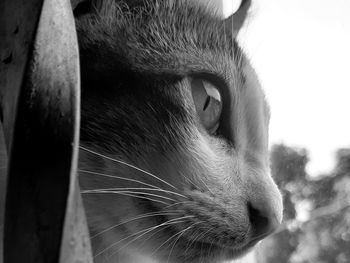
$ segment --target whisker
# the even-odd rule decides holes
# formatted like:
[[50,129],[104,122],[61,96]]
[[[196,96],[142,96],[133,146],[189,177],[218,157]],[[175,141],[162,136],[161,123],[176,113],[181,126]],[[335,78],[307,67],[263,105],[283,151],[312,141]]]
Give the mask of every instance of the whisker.
[[135,179],[126,178],[112,175],[105,174],[103,173],[95,172],[79,169],[78,170],[79,172],[91,174],[111,178],[123,180],[134,182],[142,184],[146,186],[153,187],[158,189],[162,189],[158,187],[151,184],[146,183]]
[[175,192],[162,189],[146,188],[138,188],[133,187],[129,188],[112,188],[98,189],[94,189],[84,190],[87,191],[110,191],[127,190],[139,190],[152,191],[156,191],[161,192],[168,193],[180,196],[181,197],[187,198],[187,197],[181,194]]
[[192,239],[192,240],[187,247],[185,251],[185,254],[191,246],[196,242],[197,239],[198,241],[198,238],[204,236],[205,233],[203,232],[198,232],[200,233],[196,235],[195,238]]
[[181,171],[178,171],[181,176],[190,183],[194,185],[196,185],[194,182]]
[[[183,233],[191,227],[196,224],[196,223],[192,225],[184,230],[182,230],[177,233],[173,235],[164,242],[159,246],[158,247],[157,249],[152,252],[151,256],[153,255],[162,247],[169,241],[181,233],[182,233]],[[181,236],[183,234],[179,235]]]
[[112,226],[92,236],[91,235],[91,240],[92,239],[106,232],[119,226],[136,220],[149,217],[161,215],[171,215],[176,214],[176,211],[174,210],[168,210],[170,211],[160,212],[156,212],[148,213],[141,215],[138,216],[127,220],[120,223]]
[[[206,231],[202,233],[204,234],[200,235],[200,237],[205,236],[207,236],[205,235],[213,229],[215,228],[212,227],[210,228]],[[197,238],[199,237],[198,235]],[[202,244],[203,246],[203,243]],[[202,247],[201,248],[202,250]]]
[[203,252],[203,243],[201,243],[200,256],[200,260],[202,263],[203,254],[202,250]]
[[202,223],[204,223],[200,221],[200,222],[193,223],[193,224],[180,232],[181,233],[177,238],[174,243],[171,249],[167,259],[167,263],[168,263],[173,250],[176,244],[182,235],[188,230],[192,228],[194,228],[192,227],[198,224]]
[[157,249],[152,252],[151,257],[153,255],[163,246],[170,240],[176,236],[183,231],[179,231],[179,232],[173,235],[164,242],[159,246],[158,247]]
[[188,203],[193,203],[190,201],[180,201],[182,202],[177,202],[169,205],[163,208],[166,209],[176,205]]
[[212,192],[208,186],[200,176],[199,178],[200,180],[212,195],[215,196],[213,192]]
[[138,199],[143,199],[147,200],[161,203],[167,205],[169,205],[169,203],[162,201],[151,198],[146,197],[144,196],[140,196],[133,194],[126,193],[120,192],[115,194],[118,194],[123,195],[131,197],[140,198]]
[[[139,239],[143,236],[156,229],[160,227],[159,225],[158,227],[157,227],[153,229],[148,230],[147,232],[143,233],[130,241],[120,248],[119,247],[118,251],[126,247],[137,240],[138,239]],[[177,219],[180,221],[171,222],[170,224],[161,225],[163,226],[167,226],[180,223],[186,222],[186,220]]]
[[[182,220],[188,217],[179,217],[181,218],[177,218],[169,220],[156,226],[151,227],[137,232],[132,234],[127,237],[123,238],[120,240],[112,244],[104,249],[94,256],[94,258],[100,255],[109,249],[123,241],[133,236],[140,234],[142,234],[142,236],[145,234],[146,234],[154,229],[156,229],[162,226],[172,224],[180,223],[183,221],[179,222],[175,221],[178,220]],[[138,238],[141,237],[141,236],[138,236]],[[120,250],[119,248],[118,250]]]
[[[208,258],[210,256],[210,252],[212,248],[214,241],[214,239],[212,239],[208,252],[207,256],[208,254]],[[206,233],[212,230],[213,229],[215,228],[210,228],[209,231],[206,232]]]
[[[172,225],[167,225],[169,226],[164,226],[164,228],[159,229],[152,234],[147,237],[140,245],[141,248],[147,240],[148,240],[161,231],[170,226]],[[181,221],[184,222],[186,221]]]
[[[189,248],[190,248],[194,241],[199,235],[195,233],[199,232],[201,234],[199,231],[195,231],[192,235],[191,238],[191,239],[189,239],[186,246],[186,251],[185,249],[184,254],[186,254]],[[192,239],[194,237],[196,238]]]
[[138,171],[142,172],[156,179],[173,188],[176,190],[178,190],[176,187],[160,178],[153,174],[149,172],[139,168],[135,166],[124,161],[112,158],[96,152],[84,147],[80,146],[79,147],[79,148],[88,152],[96,155],[109,160],[119,163],[134,169]]
[[168,200],[172,201],[176,201],[176,200],[169,197],[161,196],[162,195],[153,194],[145,192],[131,191],[124,190],[120,191],[103,191],[88,190],[84,191],[81,191],[81,193],[86,194],[116,194],[123,193],[138,194],[145,195],[162,198]]

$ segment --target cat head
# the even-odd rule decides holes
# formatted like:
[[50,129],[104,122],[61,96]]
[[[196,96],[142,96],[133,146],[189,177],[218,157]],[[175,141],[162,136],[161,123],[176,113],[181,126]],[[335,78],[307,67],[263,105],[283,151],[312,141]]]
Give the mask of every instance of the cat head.
[[102,262],[106,259],[128,262],[127,258],[139,255],[171,262],[212,262],[239,257],[276,229],[282,218],[282,203],[281,196],[269,173],[268,150],[268,135],[269,109],[255,72],[235,39],[245,19],[250,1],[243,1],[238,11],[225,21],[194,1],[155,1],[100,1],[92,5],[89,12],[77,14],[77,26],[81,60],[82,96],[80,171],[80,182],[89,224],[96,262]]

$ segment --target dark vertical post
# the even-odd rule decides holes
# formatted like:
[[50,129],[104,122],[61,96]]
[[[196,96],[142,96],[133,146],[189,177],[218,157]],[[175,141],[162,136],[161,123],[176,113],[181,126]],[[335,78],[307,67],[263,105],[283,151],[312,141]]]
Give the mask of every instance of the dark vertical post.
[[4,238],[4,263],[79,262],[92,262],[84,212],[80,198],[76,177],[79,131],[80,100],[79,57],[73,16],[69,0],[2,0],[0,6],[0,16],[1,42],[0,82],[1,120],[4,126],[6,144],[9,153]]

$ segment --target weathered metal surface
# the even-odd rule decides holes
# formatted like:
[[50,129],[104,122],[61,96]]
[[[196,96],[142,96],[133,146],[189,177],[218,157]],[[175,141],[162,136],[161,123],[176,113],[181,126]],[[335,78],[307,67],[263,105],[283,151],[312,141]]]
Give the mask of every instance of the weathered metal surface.
[[23,80],[24,73],[28,59],[42,5],[43,0],[2,0],[0,3],[0,107],[0,120],[3,124],[4,132],[8,151],[12,140],[13,131],[15,120],[18,98]]
[[75,27],[69,0],[45,0],[42,6],[42,1],[28,0],[3,0],[0,4],[0,26],[1,30],[0,49],[1,58],[0,79],[0,91],[1,119],[4,125],[5,137],[10,159],[9,163],[6,202],[4,249],[4,263],[21,262],[31,263],[50,262],[92,262],[91,253],[84,213],[76,181],[77,153],[79,134],[79,61]]
[[0,125],[0,263],[4,262],[3,261],[3,239],[2,241],[3,233],[3,228],[5,197],[6,182],[7,166],[7,155],[5,149],[5,145],[1,122]]
[[67,211],[65,228],[62,243],[60,257],[60,263],[92,263],[92,253],[85,214],[78,185],[77,183],[72,195],[70,195],[69,203],[67,206]]
[[[11,145],[17,108],[17,104],[24,73],[31,48],[31,44],[34,37],[38,19],[41,10],[42,0],[29,0],[25,1],[11,0],[2,0],[0,3],[0,120],[6,139],[0,142],[1,160],[1,165],[7,168],[7,157],[5,161],[5,141],[7,150],[9,152]],[[6,182],[7,169],[0,169],[0,192],[2,190],[0,204],[0,225],[1,229],[0,234],[0,263],[3,263],[3,249],[4,213]]]

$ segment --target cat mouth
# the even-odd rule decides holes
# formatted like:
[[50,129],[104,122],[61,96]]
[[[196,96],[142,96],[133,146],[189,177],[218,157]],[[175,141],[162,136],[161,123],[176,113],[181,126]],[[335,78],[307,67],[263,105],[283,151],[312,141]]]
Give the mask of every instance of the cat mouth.
[[177,244],[171,248],[173,253],[165,253],[164,258],[170,262],[179,263],[179,262],[184,263],[210,263],[218,261],[227,261],[236,259],[241,257],[246,254],[253,249],[255,245],[260,241],[258,240],[251,240],[246,244],[242,246],[238,247],[239,246],[232,247],[222,244],[213,242],[209,242],[201,240],[194,241],[185,236],[180,238],[182,239],[177,240]]
[[248,253],[261,239],[255,239],[249,240],[249,234],[247,233],[243,236],[238,237],[234,235],[228,235],[224,238],[220,237],[219,232],[213,232],[209,233],[207,228],[205,230],[205,225],[193,223],[194,222],[187,222],[179,226],[170,226],[167,230],[168,236],[164,239],[173,241],[171,243],[168,247],[170,251],[166,249],[159,254],[159,256],[170,262],[179,263],[194,263],[198,262],[205,263],[210,263],[218,261],[234,260]]
[[[249,252],[262,238],[251,239],[251,229],[249,224],[245,219],[245,223],[239,221],[229,220],[227,215],[220,217],[217,212],[215,217],[207,212],[197,212],[191,205],[190,209],[183,206],[178,208],[178,215],[174,216],[158,216],[158,223],[167,225],[167,221],[172,223],[166,228],[166,234],[160,242],[168,246],[162,245],[163,251],[160,249],[156,252],[159,252],[158,256],[162,257],[166,260],[173,259],[168,262],[179,262],[184,263],[189,262],[193,263],[197,262],[212,262],[218,260],[232,260],[240,257]],[[160,209],[149,201],[145,201],[148,205],[148,210],[156,212]],[[176,223],[176,218],[183,218],[181,223]],[[165,247],[169,248],[169,252]]]

